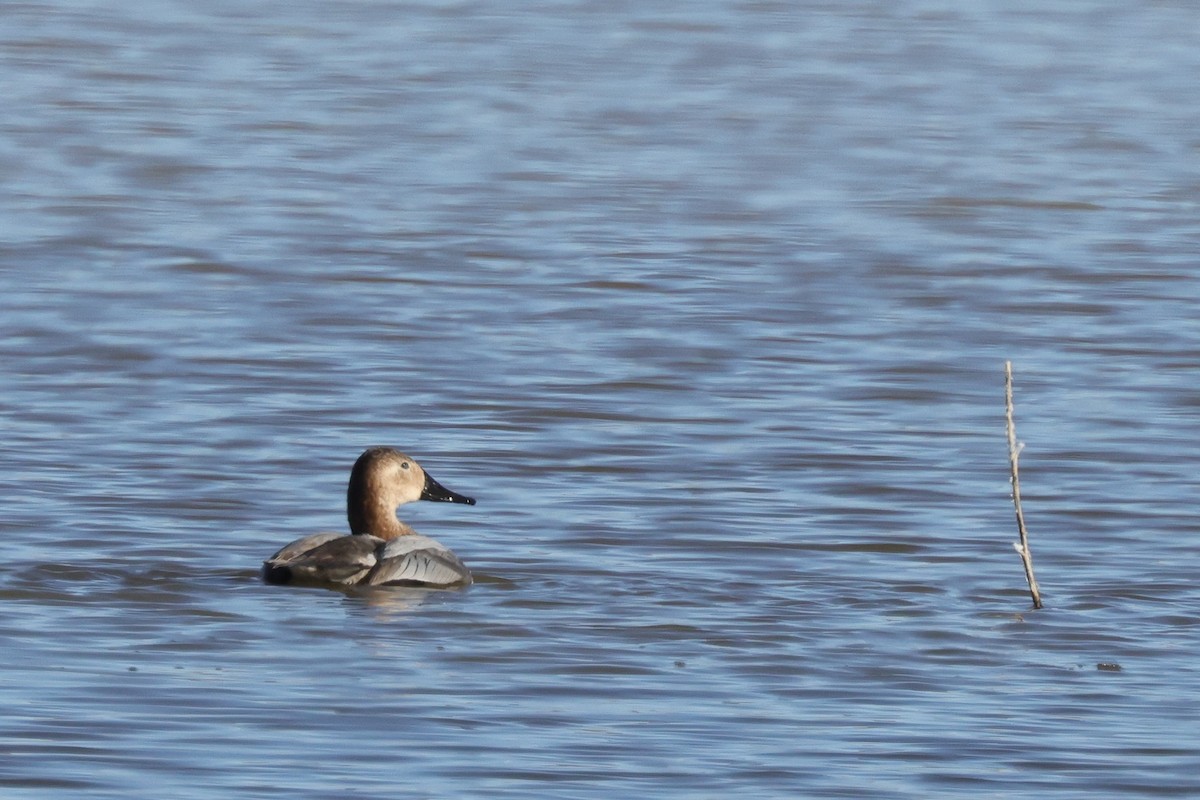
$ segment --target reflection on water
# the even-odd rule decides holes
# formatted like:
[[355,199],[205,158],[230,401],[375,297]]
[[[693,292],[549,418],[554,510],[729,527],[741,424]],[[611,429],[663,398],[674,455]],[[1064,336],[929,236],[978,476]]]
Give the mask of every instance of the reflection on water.
[[431,595],[444,591],[465,591],[465,589],[424,589],[416,587],[390,586],[388,587],[376,587],[350,588],[343,591],[349,600],[358,601],[372,612],[373,618],[380,622],[385,622],[395,617],[404,615],[420,608]]
[[[704,797],[738,790],[763,796],[946,797],[981,794],[1188,796],[1195,793],[1196,551],[1191,542],[1200,328],[1197,318],[1194,81],[1200,59],[1183,6],[934,7],[927,4],[692,4],[683,12],[584,3],[504,7],[345,3],[336,15],[303,4],[111,7],[33,2],[4,9],[0,61],[8,98],[0,129],[0,523],[3,527],[0,780],[7,796],[253,796]],[[456,550],[477,575],[466,591],[266,587],[257,566],[281,541],[343,527],[345,478],[356,454],[379,443],[440,463],[439,480],[480,488],[470,520],[418,503],[405,518]],[[1014,360],[1024,502],[1046,610],[1030,612],[1008,499],[1003,386],[1003,360]]]

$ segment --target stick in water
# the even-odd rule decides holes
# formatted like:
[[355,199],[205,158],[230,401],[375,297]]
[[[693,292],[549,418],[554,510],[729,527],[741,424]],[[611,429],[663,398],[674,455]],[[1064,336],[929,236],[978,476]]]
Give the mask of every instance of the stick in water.
[[1021,447],[1016,440],[1013,412],[1012,369],[1011,361],[1005,361],[1005,390],[1007,431],[1013,500],[1020,539],[1019,543],[1013,543],[1013,547],[1021,555],[1035,610],[1043,607],[1038,586],[1034,574],[1027,533],[1020,498],[1018,458]]

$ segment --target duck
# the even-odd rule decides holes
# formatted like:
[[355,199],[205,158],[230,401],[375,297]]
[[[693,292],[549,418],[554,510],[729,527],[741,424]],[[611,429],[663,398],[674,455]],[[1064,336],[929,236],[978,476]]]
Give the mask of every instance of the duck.
[[357,459],[351,471],[347,492],[347,511],[350,533],[317,533],[292,541],[263,562],[262,575],[266,583],[347,586],[403,585],[446,588],[471,584],[472,573],[451,550],[434,539],[420,534],[395,516],[398,506],[419,500],[475,505],[475,499],[449,490],[427,473],[416,461],[393,447],[368,447]]

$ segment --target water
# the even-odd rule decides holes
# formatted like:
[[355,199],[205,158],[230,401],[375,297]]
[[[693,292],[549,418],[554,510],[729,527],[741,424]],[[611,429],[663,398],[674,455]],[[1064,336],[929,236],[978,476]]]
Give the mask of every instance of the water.
[[[1196,488],[1200,298],[1195,13],[1184,3],[508,3],[147,3],[27,2],[0,6],[0,67],[7,109],[0,123],[0,599],[0,787],[5,797],[728,797],[1192,797],[1200,790]],[[344,481],[359,450],[377,442],[401,446],[479,506],[410,505],[404,518],[457,550],[479,577],[468,591],[383,590],[359,595],[261,585],[258,562],[298,534],[343,526]],[[1024,499],[1046,609],[1032,612],[1015,552],[1003,427],[1003,360],[1014,360]]]

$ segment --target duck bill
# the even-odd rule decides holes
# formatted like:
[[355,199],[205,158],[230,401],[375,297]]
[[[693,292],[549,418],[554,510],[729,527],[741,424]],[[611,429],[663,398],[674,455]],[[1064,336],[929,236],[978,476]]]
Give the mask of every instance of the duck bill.
[[474,506],[476,502],[473,498],[450,491],[426,473],[425,485],[420,498],[422,500],[457,503]]

